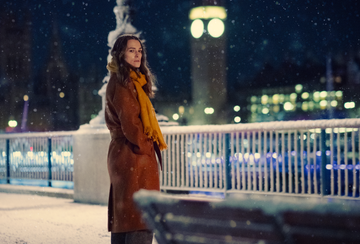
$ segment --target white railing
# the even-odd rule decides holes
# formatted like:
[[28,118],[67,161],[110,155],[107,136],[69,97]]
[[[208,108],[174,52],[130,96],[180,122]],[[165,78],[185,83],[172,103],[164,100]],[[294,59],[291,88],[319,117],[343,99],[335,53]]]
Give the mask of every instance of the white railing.
[[319,196],[328,195],[332,196],[359,199],[359,190],[360,172],[359,155],[360,148],[359,137],[360,119],[343,119],[335,120],[297,121],[257,123],[249,124],[227,125],[172,127],[163,127],[162,130],[169,149],[161,153],[164,159],[162,174],[160,180],[162,189],[166,190],[211,191],[231,193],[238,192],[250,192],[259,194],[293,194],[311,196]]
[[43,133],[21,133],[0,135],[0,179],[5,180],[8,184],[12,180],[43,180],[48,181],[48,185],[51,186],[53,181],[62,181],[73,182],[73,166],[74,162],[73,157],[73,132],[45,132]]
[[[163,170],[160,177],[161,186],[162,190],[187,191],[203,191],[229,193],[244,192],[260,194],[276,194],[314,196],[323,196],[328,195],[341,198],[359,199],[360,175],[359,153],[360,149],[359,137],[360,119],[344,119],[338,120],[295,121],[256,123],[249,124],[161,127],[169,149],[162,152],[163,160]],[[66,181],[73,181],[73,136],[75,132],[50,132],[48,133],[29,133],[0,135],[0,180],[21,179],[39,179],[48,180],[50,184],[53,180]]]

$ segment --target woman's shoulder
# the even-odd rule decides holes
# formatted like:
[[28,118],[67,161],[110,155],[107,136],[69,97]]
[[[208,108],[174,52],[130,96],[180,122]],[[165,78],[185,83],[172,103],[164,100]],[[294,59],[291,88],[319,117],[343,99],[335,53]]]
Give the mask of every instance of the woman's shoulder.
[[108,84],[110,84],[117,85],[115,84],[119,83],[118,77],[114,74],[112,74],[111,73],[110,78],[108,82]]
[[116,75],[111,75],[111,76],[108,82],[107,89],[107,93],[110,94],[124,96],[131,94],[135,88],[133,82],[126,82],[126,84],[124,85],[120,83]]
[[129,81],[128,83],[127,81],[125,85],[121,84],[121,82],[120,82],[118,77],[115,75],[111,75],[109,80],[108,82],[108,86],[110,85],[112,87],[118,89],[128,89],[129,85]]

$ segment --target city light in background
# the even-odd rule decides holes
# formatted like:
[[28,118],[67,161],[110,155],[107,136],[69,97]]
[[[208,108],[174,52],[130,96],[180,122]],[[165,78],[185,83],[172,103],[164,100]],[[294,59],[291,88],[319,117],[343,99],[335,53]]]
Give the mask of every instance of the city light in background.
[[9,120],[8,125],[13,128],[17,126],[17,124],[18,124],[16,120]]
[[214,108],[210,107],[207,107],[204,109],[204,113],[207,114],[213,114],[215,112]]

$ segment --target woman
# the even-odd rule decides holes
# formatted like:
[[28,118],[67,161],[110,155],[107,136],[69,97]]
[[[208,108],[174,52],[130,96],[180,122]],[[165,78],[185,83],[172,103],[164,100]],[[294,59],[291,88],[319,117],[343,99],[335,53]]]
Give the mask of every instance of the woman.
[[105,121],[111,135],[111,141],[108,154],[108,169],[111,183],[108,210],[108,229],[111,233],[111,243],[152,243],[152,234],[141,219],[141,215],[132,199],[134,193],[140,189],[159,190],[159,174],[155,151],[156,151],[161,162],[160,149],[166,149],[166,145],[163,139],[153,108],[149,99],[153,94],[152,88],[153,77],[147,65],[145,48],[139,39],[132,35],[121,35],[116,41],[111,52],[112,59],[107,68],[110,72],[110,79],[107,86],[106,95]]

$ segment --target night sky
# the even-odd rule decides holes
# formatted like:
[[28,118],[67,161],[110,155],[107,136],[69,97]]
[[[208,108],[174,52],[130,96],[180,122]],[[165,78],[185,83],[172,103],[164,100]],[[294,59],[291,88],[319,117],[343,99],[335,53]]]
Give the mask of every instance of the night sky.
[[[359,11],[359,5],[357,1],[343,0],[315,1],[297,0],[289,1],[281,0],[277,1],[263,0],[226,0],[226,6],[228,17],[226,21],[228,74],[228,83],[230,88],[238,84],[244,84],[262,68],[265,61],[275,66],[280,64],[287,58],[300,65],[307,57],[320,62],[324,62],[327,54],[335,55],[339,53],[345,54],[360,50]],[[116,0],[88,1],[51,0],[43,1],[2,1],[5,8],[16,12],[30,10],[33,22],[33,53],[35,74],[44,64],[48,51],[52,29],[54,21],[59,25],[64,54],[70,69],[81,76],[87,73],[89,69],[95,65],[103,76],[106,74],[106,58],[108,53],[107,40],[108,32],[116,28],[116,23],[113,8],[116,4]],[[175,99],[183,99],[191,96],[189,91],[191,79],[190,68],[190,23],[188,16],[189,11],[193,5],[193,1],[180,1],[176,0],[160,1],[148,1],[132,0],[131,4],[133,11],[132,18],[134,27],[141,31],[147,47],[149,63],[157,77],[160,92],[171,96]]]

